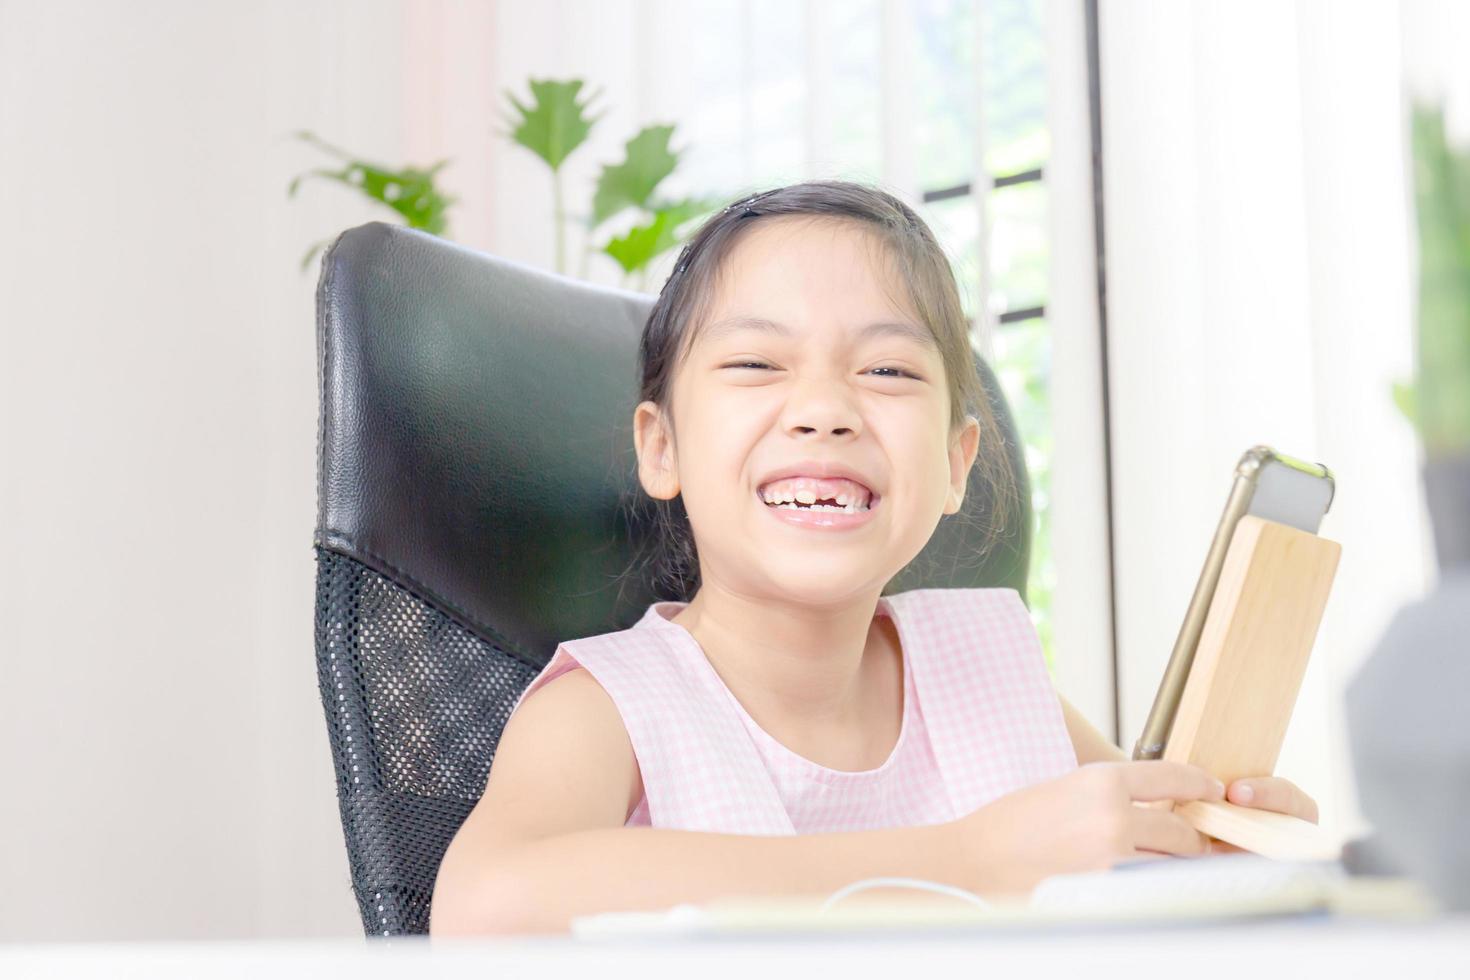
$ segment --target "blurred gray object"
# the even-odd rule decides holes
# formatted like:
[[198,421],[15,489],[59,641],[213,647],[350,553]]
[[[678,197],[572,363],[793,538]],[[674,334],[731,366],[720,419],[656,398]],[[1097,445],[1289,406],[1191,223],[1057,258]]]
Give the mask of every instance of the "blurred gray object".
[[1424,481],[1426,500],[1434,535],[1438,566],[1443,571],[1470,566],[1470,451],[1428,459],[1424,466]]
[[1376,830],[1374,841],[1391,861],[1426,886],[1448,910],[1470,910],[1470,838],[1464,833],[1470,811],[1470,554],[1466,554],[1466,529],[1470,527],[1470,460],[1455,466],[1426,467],[1426,493],[1435,530],[1442,581],[1429,596],[1400,610],[1346,691],[1347,720],[1360,805]]
[[1442,105],[1416,103],[1411,114],[1412,181],[1415,201],[1418,279],[1416,379],[1403,398],[1424,450],[1423,483],[1441,581],[1429,596],[1399,611],[1346,692],[1349,732],[1363,813],[1374,823],[1383,854],[1429,889],[1448,909],[1470,910],[1470,843],[1463,832],[1470,803],[1470,558],[1470,249],[1465,248],[1470,222],[1470,153],[1450,144]]

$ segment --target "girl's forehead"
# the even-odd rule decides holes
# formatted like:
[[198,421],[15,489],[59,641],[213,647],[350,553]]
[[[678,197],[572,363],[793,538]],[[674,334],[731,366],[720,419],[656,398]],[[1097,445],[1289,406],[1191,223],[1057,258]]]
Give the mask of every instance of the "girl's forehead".
[[832,269],[850,268],[853,259],[861,259],[863,265],[876,267],[863,272],[883,271],[891,273],[892,255],[889,247],[876,230],[859,220],[820,215],[776,215],[758,219],[734,241],[721,264],[722,271],[750,274],[755,272],[781,270],[793,258],[815,260]]
[[764,219],[735,241],[714,272],[705,322],[715,322],[733,315],[765,318],[781,322],[802,321],[804,311],[819,310],[837,320],[870,320],[880,316],[916,318],[907,288],[889,244],[859,221],[822,216],[794,215]]

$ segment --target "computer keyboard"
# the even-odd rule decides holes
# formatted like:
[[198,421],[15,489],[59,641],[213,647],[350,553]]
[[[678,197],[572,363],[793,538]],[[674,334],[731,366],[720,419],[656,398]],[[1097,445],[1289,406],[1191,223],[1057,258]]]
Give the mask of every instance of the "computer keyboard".
[[1028,907],[1051,916],[1112,919],[1203,917],[1267,914],[1330,908],[1334,896],[1349,877],[1339,861],[1285,862],[1243,852],[1184,858],[1148,859],[1116,865],[1108,870],[1052,876],[1040,882],[1031,893]]

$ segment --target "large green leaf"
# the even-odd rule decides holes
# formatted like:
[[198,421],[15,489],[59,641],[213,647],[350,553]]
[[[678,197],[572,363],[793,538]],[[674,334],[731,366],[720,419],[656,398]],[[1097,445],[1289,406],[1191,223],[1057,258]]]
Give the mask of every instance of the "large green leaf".
[[654,206],[652,219],[631,229],[625,235],[612,239],[602,250],[620,264],[625,274],[644,268],[661,254],[681,243],[677,233],[680,227],[694,219],[707,214],[719,204],[711,199],[686,199]]
[[[293,198],[303,180],[314,177],[335,181],[350,187],[399,214],[409,227],[442,236],[447,230],[447,210],[458,198],[440,193],[435,186],[435,176],[450,160],[442,160],[425,169],[412,167],[396,170],[371,162],[355,158],[349,153],[323,141],[308,131],[297,131],[297,137],[347,162],[340,170],[316,169],[297,176],[289,183],[287,195]],[[312,246],[302,261],[303,268],[323,243]]]
[[533,103],[528,107],[507,90],[506,96],[520,114],[519,120],[507,116],[506,121],[515,128],[507,135],[543,159],[555,172],[565,159],[586,140],[593,126],[606,112],[588,117],[586,110],[602,91],[591,92],[584,101],[578,102],[577,96],[584,83],[579,78],[564,81],[531,79],[529,83]]
[[675,169],[679,154],[670,151],[669,142],[675,126],[647,126],[626,143],[624,162],[614,165],[604,165],[595,190],[591,226],[596,227],[608,218],[631,206],[652,210],[647,203],[658,184]]

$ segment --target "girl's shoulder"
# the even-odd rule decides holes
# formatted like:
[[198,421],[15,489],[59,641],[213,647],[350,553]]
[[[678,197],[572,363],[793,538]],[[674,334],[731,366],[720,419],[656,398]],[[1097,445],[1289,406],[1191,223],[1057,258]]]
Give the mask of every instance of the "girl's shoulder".
[[1011,621],[1019,614],[1029,619],[1029,611],[1015,588],[1009,587],[914,588],[883,597],[900,619],[906,617],[914,619],[986,617],[1003,621]]
[[652,692],[668,689],[670,674],[682,673],[678,646],[668,634],[682,629],[660,616],[655,602],[632,626],[561,642],[547,663],[521,694],[517,704],[568,672],[580,667],[607,691],[620,708],[633,711]]
[[985,587],[930,587],[911,589],[885,596],[890,599],[909,597],[927,600],[934,599],[967,602],[1009,601],[1021,601],[1018,591],[1014,587],[1004,586],[989,586]]
[[1016,588],[983,587],[917,589],[889,596],[906,650],[911,656],[919,699],[937,762],[960,813],[969,812],[1003,794],[1070,771],[1077,764],[1038,632]]
[[563,675],[579,668],[585,668],[585,673],[607,686],[603,675],[606,671],[618,669],[620,661],[626,663],[630,658],[620,655],[644,645],[644,638],[635,626],[623,629],[561,642],[548,662],[520,695],[520,702]]
[[884,597],[905,641],[917,646],[915,653],[927,660],[967,662],[978,669],[985,664],[1033,666],[1044,663],[1044,655],[1036,628],[1029,611],[1016,589],[1009,587],[972,587],[968,588],[927,588],[910,590]]
[[615,703],[599,682],[574,662],[537,686],[547,690],[528,702],[523,694],[509,715],[498,740],[486,789],[476,808],[487,825],[503,828],[555,827],[563,831],[623,825],[643,795],[642,779],[628,730]]

